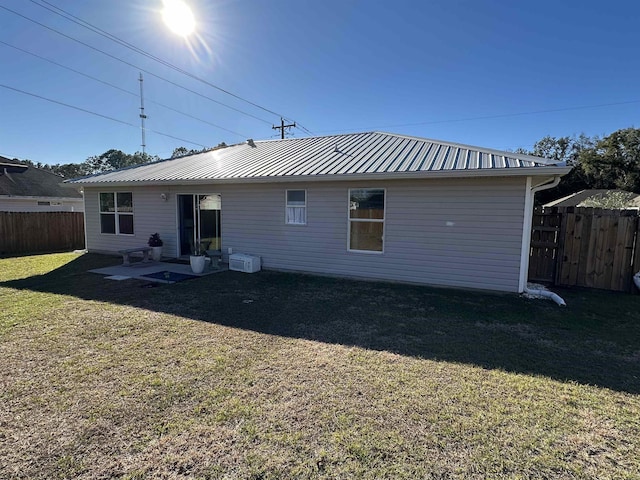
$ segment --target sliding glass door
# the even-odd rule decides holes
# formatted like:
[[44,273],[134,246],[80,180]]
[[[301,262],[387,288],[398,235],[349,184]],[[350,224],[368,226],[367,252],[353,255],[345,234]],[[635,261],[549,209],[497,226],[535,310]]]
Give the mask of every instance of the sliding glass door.
[[211,250],[221,250],[221,198],[219,194],[194,195],[190,194],[179,194],[178,199],[179,233],[179,256],[194,254],[196,251]]

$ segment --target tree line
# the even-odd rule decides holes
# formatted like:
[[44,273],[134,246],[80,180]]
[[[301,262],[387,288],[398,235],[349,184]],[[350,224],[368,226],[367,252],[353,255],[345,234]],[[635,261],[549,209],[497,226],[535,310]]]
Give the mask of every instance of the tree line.
[[[133,154],[129,154],[116,149],[110,149],[102,154],[89,157],[83,162],[79,163],[53,164],[47,164],[39,162],[34,162],[30,160],[23,160],[22,162],[34,167],[52,172],[66,178],[77,178],[143,164],[161,160],[160,156],[137,152]],[[174,150],[170,158],[174,158],[182,156],[205,152],[211,150],[211,148],[204,148],[200,150],[177,147]],[[226,147],[226,143],[222,142],[216,148]]]
[[536,142],[532,150],[519,149],[515,152],[528,154],[564,162],[573,167],[570,173],[564,176],[556,188],[540,192],[535,197],[541,204],[586,189],[617,189],[640,194],[640,129],[626,128],[614,132],[604,137],[589,137],[585,135],[558,137],[547,136]]

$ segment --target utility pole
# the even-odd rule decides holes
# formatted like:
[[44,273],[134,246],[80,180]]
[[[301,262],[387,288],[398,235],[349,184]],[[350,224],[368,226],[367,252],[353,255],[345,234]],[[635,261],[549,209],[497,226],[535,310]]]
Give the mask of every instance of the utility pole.
[[285,125],[284,120],[285,119],[281,118],[281,125],[279,126],[272,126],[272,129],[281,131],[281,139],[285,139],[285,128],[296,127],[295,121],[293,124]]
[[140,85],[140,97],[141,103],[140,110],[140,114],[139,116],[141,120],[142,148],[142,152],[144,156],[145,153],[146,142],[145,139],[145,120],[147,117],[144,112],[144,107],[143,84],[143,76],[141,72],[140,73],[139,79]]

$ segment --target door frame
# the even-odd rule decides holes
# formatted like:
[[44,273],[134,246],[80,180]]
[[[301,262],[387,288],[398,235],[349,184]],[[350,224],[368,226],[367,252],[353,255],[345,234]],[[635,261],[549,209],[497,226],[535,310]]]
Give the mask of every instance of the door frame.
[[[222,236],[222,194],[220,193],[201,192],[197,193],[189,192],[176,192],[175,196],[176,220],[176,259],[190,254],[190,252],[186,253],[181,253],[182,243],[181,239],[182,227],[182,212],[180,206],[180,196],[191,196],[193,200],[194,224],[194,228],[193,241],[200,241],[200,211],[199,206],[195,200],[195,196],[212,196],[217,195],[220,199],[220,230],[219,228],[220,239]],[[196,213],[198,218],[196,219]]]

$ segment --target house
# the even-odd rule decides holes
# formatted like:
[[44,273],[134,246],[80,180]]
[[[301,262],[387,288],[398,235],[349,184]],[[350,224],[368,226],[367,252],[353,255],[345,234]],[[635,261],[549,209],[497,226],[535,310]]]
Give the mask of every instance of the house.
[[593,206],[591,202],[596,201],[600,205],[606,206],[607,204],[616,205],[624,203],[626,209],[640,209],[640,194],[635,193],[622,190],[598,189],[586,189],[542,205],[545,207],[576,207]]
[[69,211],[84,212],[84,204],[82,195],[74,188],[62,186],[64,178],[50,172],[30,166],[16,160],[11,160],[0,156],[0,211],[11,212],[36,212]]
[[265,141],[252,141],[208,152],[162,161],[69,181],[84,190],[87,248],[93,252],[109,252],[143,246],[151,233],[159,232],[164,241],[164,252],[175,258],[189,254],[195,243],[228,253],[247,253],[260,256],[264,268],[457,287],[465,287],[522,293],[526,282],[534,191],[553,186],[571,169],[563,164],[530,156],[434,140],[377,132]]

